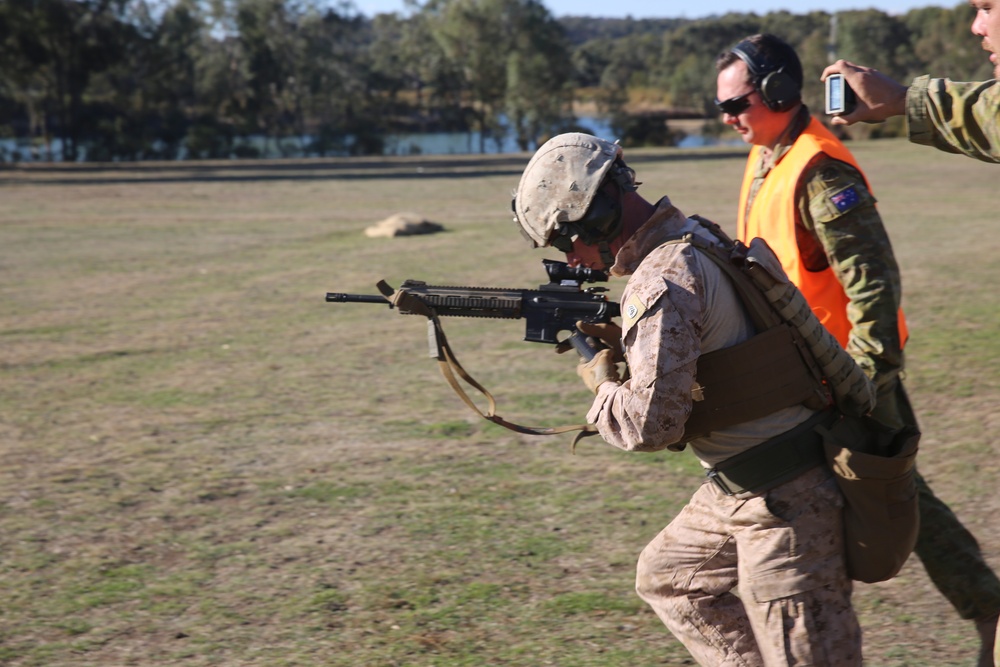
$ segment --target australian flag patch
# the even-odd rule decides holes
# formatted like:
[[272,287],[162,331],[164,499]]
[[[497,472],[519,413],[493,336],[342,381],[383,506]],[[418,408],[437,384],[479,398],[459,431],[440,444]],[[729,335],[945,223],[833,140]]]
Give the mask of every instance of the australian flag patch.
[[851,209],[859,203],[859,196],[854,186],[851,186],[829,197],[831,201],[839,212],[843,213]]

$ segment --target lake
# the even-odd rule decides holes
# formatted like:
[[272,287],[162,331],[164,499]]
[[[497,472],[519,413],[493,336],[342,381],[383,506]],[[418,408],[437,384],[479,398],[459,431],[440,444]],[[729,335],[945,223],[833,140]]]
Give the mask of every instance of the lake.
[[[430,132],[389,134],[384,137],[384,155],[442,155],[479,153],[481,135],[477,132]],[[42,145],[29,139],[19,139],[5,138],[0,140],[0,162],[26,162],[61,161],[61,142],[57,137],[52,140],[48,150]],[[250,138],[242,142],[258,149],[264,158],[292,158],[303,157],[305,148],[310,142],[310,136],[284,139],[278,142],[259,136]],[[722,145],[743,145],[739,138],[727,136],[722,139],[695,134],[690,134],[679,142],[678,146],[682,148],[695,148]],[[581,116],[578,120],[578,125],[605,139],[616,139],[606,119]],[[513,153],[521,152],[513,136],[507,136],[498,146],[496,140],[485,141],[485,152],[489,154]],[[86,149],[81,147],[81,161],[85,159]],[[180,159],[184,159],[183,151]]]

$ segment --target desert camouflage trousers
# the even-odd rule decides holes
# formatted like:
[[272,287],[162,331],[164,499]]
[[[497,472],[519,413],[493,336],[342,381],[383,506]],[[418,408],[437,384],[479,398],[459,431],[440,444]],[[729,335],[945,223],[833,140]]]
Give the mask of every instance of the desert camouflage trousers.
[[638,561],[636,590],[701,666],[775,667],[797,665],[849,667],[861,664],[861,631],[850,601],[852,585],[845,571],[842,515],[843,499],[827,466],[818,466],[761,495],[742,499],[724,495],[712,482],[704,483],[677,517],[644,549]]

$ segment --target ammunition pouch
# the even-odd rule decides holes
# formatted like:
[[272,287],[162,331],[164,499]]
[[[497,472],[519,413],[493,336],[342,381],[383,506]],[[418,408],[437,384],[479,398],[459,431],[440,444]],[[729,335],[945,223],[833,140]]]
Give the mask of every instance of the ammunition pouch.
[[890,432],[873,420],[840,415],[837,411],[825,411],[787,432],[722,462],[707,472],[707,477],[727,495],[754,494],[762,493],[824,462],[828,464],[845,499],[843,518],[847,576],[867,584],[885,581],[899,573],[915,546],[919,531],[918,495],[915,478],[915,462],[920,434],[914,426]]
[[825,460],[823,437],[817,430],[821,425],[832,426],[840,416],[834,411],[828,410],[819,413],[790,430],[726,460],[706,472],[707,476],[725,495],[759,494],[790,480],[807,470],[822,464]]
[[783,320],[795,327],[823,374],[826,383],[839,410],[846,415],[859,416],[870,413],[876,404],[876,392],[873,383],[834,337],[816,317],[804,296],[787,278],[773,252],[762,239],[752,239],[746,251],[745,272],[763,292],[770,306],[778,312]]
[[823,439],[825,455],[844,497],[845,550],[848,574],[852,579],[868,583],[884,581],[893,578],[903,566],[915,546],[919,530],[918,496],[915,478],[915,463],[920,434],[915,427],[910,426],[894,431],[889,431],[870,418],[844,417],[829,427],[822,426],[817,429]]
[[[915,425],[893,430],[866,416],[876,406],[875,386],[814,315],[802,294],[791,284],[770,248],[760,239],[752,240],[749,248],[731,240],[715,224],[695,216],[725,247],[708,245],[690,233],[684,238],[723,269],[731,278],[759,332],[764,331],[745,343],[747,350],[738,346],[705,356],[705,368],[699,363],[696,379],[704,386],[705,406],[694,405],[692,432],[700,433],[762,415],[754,410],[771,402],[771,412],[790,405],[793,384],[804,395],[810,372],[837,407],[716,466],[707,474],[726,494],[761,493],[826,460],[845,498],[844,521],[847,572],[852,579],[868,583],[888,580],[899,572],[915,545],[919,528],[918,502],[915,478],[915,460],[920,434]],[[794,346],[783,340],[784,347],[801,350],[806,363],[793,364],[794,354],[763,359],[755,374],[753,360],[739,360],[740,355],[768,353],[767,347],[753,348],[754,340],[771,335],[776,346],[780,337],[774,330],[791,329]],[[745,404],[733,408],[743,418],[730,421],[708,401],[710,394],[731,391],[731,399]],[[775,395],[755,404],[752,394],[758,387]],[[788,377],[787,394],[781,380],[767,377],[772,373]],[[723,388],[727,377],[738,386]]]

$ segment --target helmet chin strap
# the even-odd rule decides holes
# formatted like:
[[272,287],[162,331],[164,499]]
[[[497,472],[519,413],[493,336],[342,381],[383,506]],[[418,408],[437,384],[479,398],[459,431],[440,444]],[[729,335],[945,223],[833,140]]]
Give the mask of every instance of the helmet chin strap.
[[601,241],[598,245],[601,260],[607,270],[615,264],[615,260],[610,250],[610,246],[608,241]]

